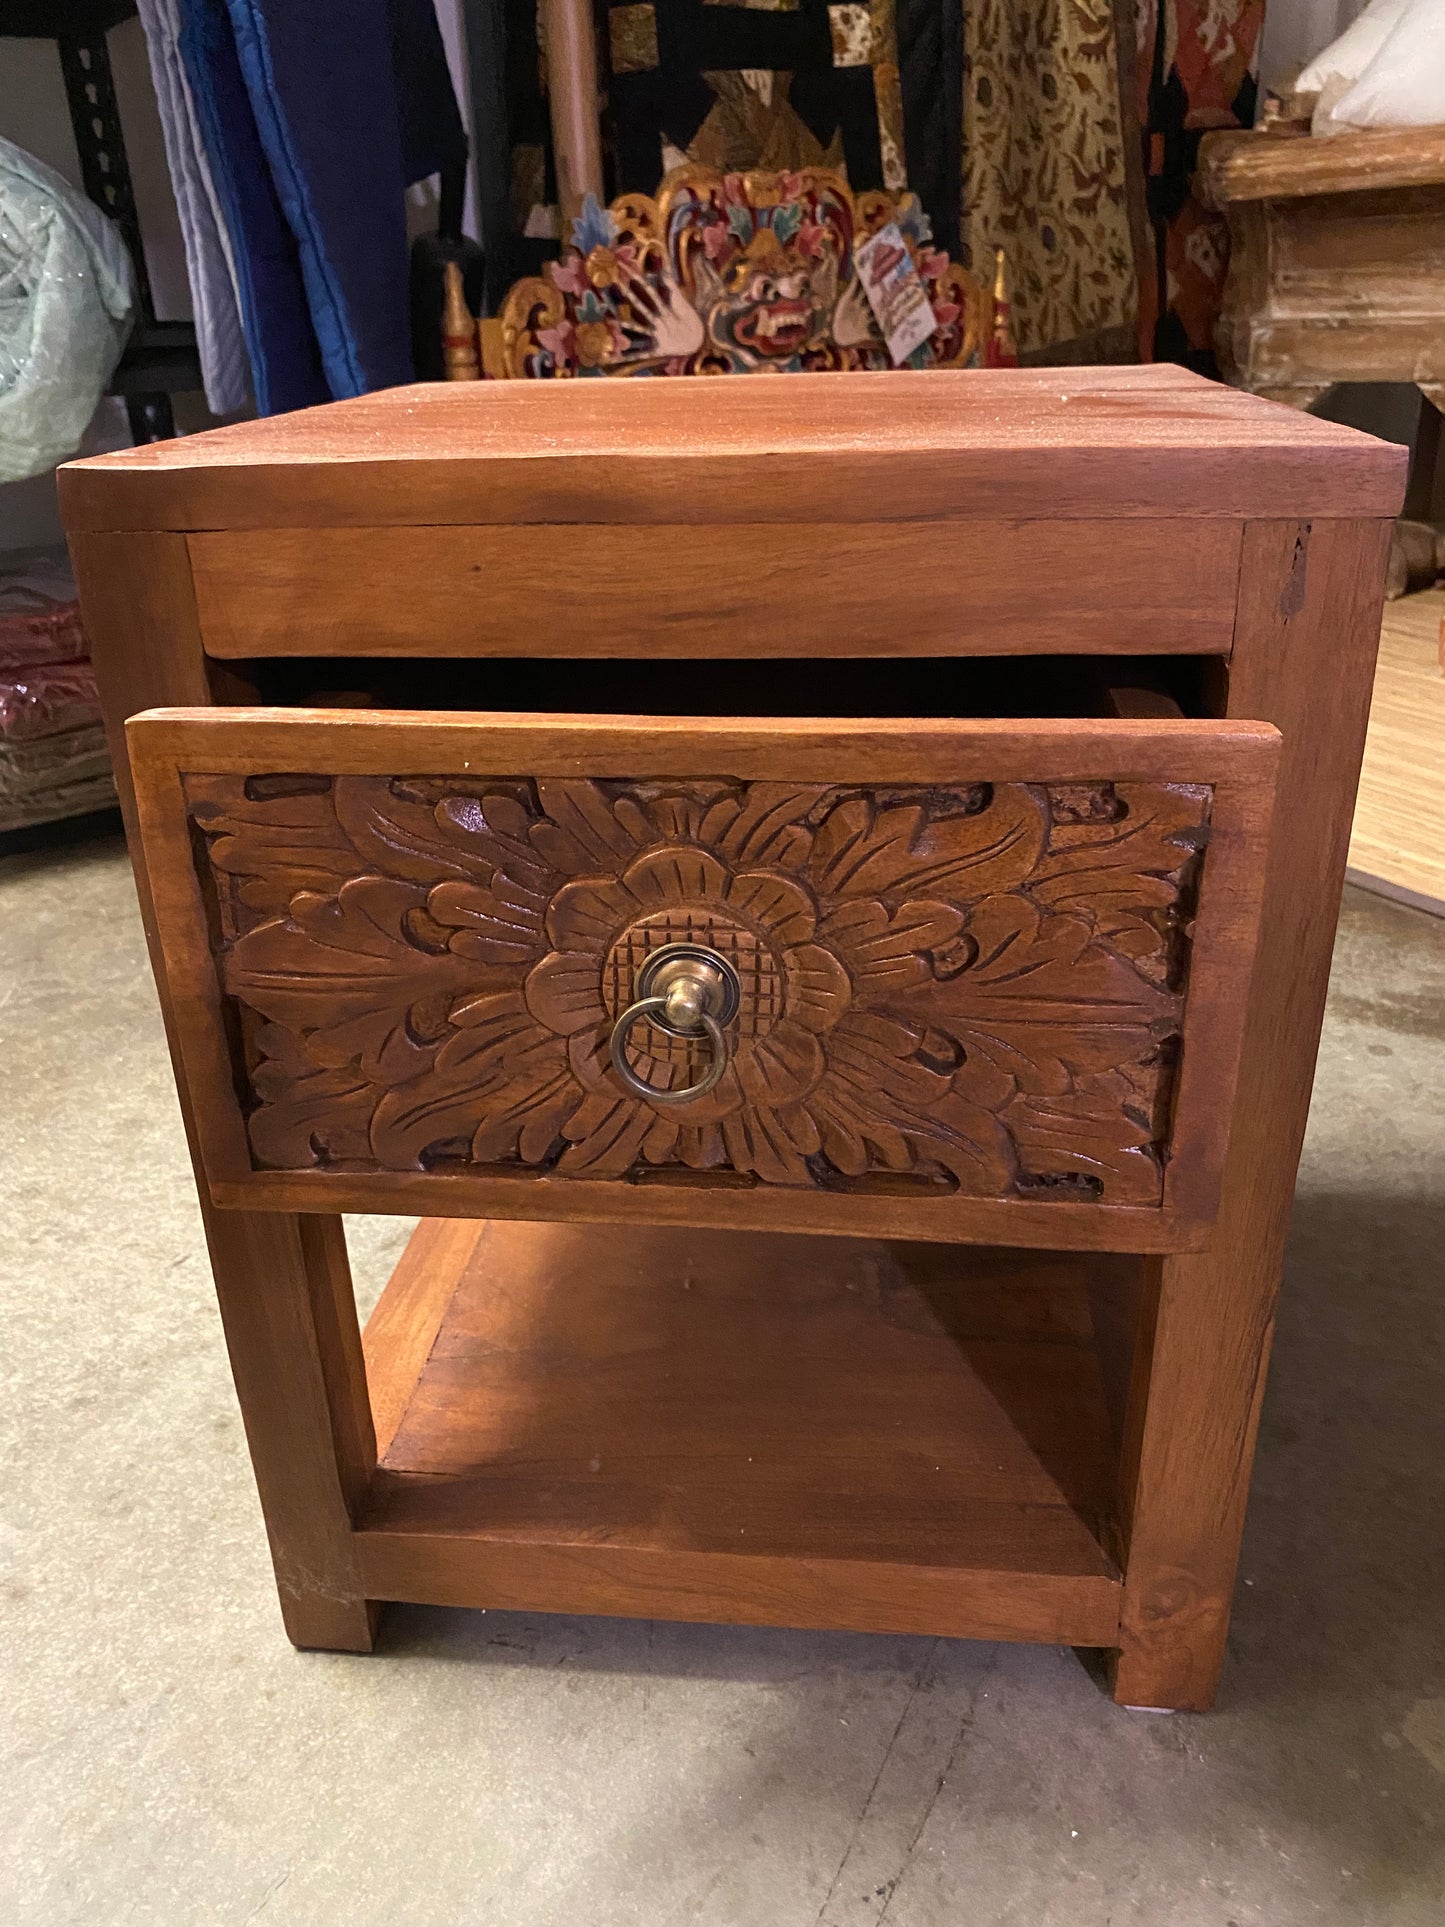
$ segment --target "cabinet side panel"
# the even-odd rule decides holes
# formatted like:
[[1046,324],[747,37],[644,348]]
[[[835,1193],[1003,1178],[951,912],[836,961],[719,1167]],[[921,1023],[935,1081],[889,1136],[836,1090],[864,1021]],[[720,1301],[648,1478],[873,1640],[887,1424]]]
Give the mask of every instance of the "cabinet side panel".
[[1131,1522],[1116,1698],[1127,1704],[1204,1708],[1212,1701],[1223,1652],[1294,1182],[1305,1128],[1370,698],[1390,529],[1389,522],[1258,523],[1247,530],[1242,594],[1229,692],[1229,714],[1273,722],[1284,736],[1259,946],[1219,1220],[1207,1250],[1163,1259],[1151,1358],[1135,1378],[1135,1408],[1127,1426],[1121,1514]]

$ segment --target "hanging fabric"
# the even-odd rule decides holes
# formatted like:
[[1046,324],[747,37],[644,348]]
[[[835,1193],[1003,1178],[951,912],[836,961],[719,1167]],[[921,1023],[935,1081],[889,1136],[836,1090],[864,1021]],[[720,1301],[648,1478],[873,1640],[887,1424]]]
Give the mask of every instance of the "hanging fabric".
[[1210,129],[1253,126],[1256,106],[1255,56],[1264,21],[1265,0],[1233,0],[1222,8],[1216,0],[1149,0],[1140,18],[1136,84],[1144,146],[1151,247],[1141,262],[1139,343],[1142,359],[1180,362],[1206,374],[1217,374],[1213,342],[1228,261],[1228,234],[1224,219],[1204,207],[1191,190],[1200,141]]
[[208,408],[219,416],[242,409],[252,397],[234,261],[221,203],[205,150],[195,102],[180,51],[182,23],[181,0],[138,0],[184,245],[198,350]]
[[[937,246],[952,254],[958,246],[963,15],[956,0],[693,0],[601,0],[594,10],[604,105],[602,119],[605,199],[623,192],[654,193],[669,169],[686,161],[727,172],[775,171],[823,165],[842,172],[854,192],[876,189],[918,195]],[[539,41],[537,0],[505,0],[507,37],[506,83],[513,231],[505,243],[508,283],[557,253],[556,186],[545,92],[546,50]]]
[[205,0],[182,0],[180,48],[217,194],[231,239],[242,320],[260,413],[271,413],[412,380],[404,188],[465,159],[466,145],[431,0]]
[[991,276],[997,247],[1004,248],[1010,268],[1013,330],[1024,360],[1133,360],[1137,308],[1136,219],[1132,218],[1129,142],[1132,123],[1121,87],[1120,42],[1112,0],[967,0],[964,8],[963,263]]
[[303,286],[297,241],[285,219],[256,126],[224,0],[183,0],[180,49],[236,268],[238,296],[257,409],[263,415],[285,412],[331,398]]

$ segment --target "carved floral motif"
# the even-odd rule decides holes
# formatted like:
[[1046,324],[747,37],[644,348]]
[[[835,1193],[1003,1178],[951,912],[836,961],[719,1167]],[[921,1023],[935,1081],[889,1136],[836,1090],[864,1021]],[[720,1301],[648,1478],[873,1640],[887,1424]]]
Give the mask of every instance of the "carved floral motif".
[[[747,1174],[766,1183],[811,1186],[908,1182],[976,1194],[1158,1203],[1187,949],[1183,925],[1210,806],[1206,787],[1090,783],[859,790],[778,783],[192,776],[186,780],[217,900],[222,981],[237,1006],[254,1106],[248,1128],[259,1166],[401,1170],[532,1166],[573,1178],[614,1179],[654,1167]],[[743,986],[725,1076],[706,1097],[667,1108],[628,1093],[608,1062],[608,1035],[649,949],[686,937],[727,953]],[[633,1068],[660,1090],[696,1081],[691,1045],[641,1025],[634,1032]]]

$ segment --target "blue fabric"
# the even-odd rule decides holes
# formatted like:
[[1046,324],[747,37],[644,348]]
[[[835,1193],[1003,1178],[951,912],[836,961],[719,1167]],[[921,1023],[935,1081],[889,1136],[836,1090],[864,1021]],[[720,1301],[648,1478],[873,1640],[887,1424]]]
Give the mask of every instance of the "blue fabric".
[[328,386],[337,398],[412,380],[403,172],[390,17],[385,0],[226,0],[240,65],[277,196],[297,244],[302,280]]
[[242,323],[257,409],[263,416],[323,402],[331,397],[305,295],[296,240],[284,216],[257,129],[224,0],[183,0],[179,47],[194,98],[200,130],[232,248]]
[[393,45],[393,57],[399,109],[404,180],[409,184],[465,164],[470,151],[454,92],[433,0],[389,0]]
[[413,380],[404,191],[408,184],[465,158],[466,148],[432,0],[184,0],[181,48],[237,264],[242,317],[259,410],[271,413]]

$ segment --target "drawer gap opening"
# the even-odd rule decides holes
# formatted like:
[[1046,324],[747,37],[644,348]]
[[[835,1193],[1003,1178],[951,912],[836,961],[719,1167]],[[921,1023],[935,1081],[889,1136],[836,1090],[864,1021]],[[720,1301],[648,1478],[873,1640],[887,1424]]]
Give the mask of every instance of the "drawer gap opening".
[[1182,715],[1193,718],[1221,713],[1218,658],[1049,656],[737,661],[702,658],[658,660],[288,658],[212,665],[218,700],[284,707],[361,707],[414,710],[705,716],[1004,718]]

